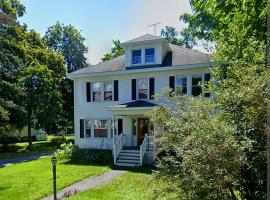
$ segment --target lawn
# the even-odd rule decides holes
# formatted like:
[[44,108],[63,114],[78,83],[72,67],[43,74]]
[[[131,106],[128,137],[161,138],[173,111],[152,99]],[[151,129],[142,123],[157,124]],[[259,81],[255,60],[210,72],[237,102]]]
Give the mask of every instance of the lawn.
[[[8,149],[3,152],[0,151],[0,159],[4,159],[22,156],[45,152],[52,151],[58,149],[60,145],[52,142],[52,139],[60,136],[48,136],[48,137],[47,141],[33,141],[31,149],[28,149],[28,142],[20,142],[10,146]],[[74,136],[65,136],[66,139],[74,139]]]
[[[51,161],[48,156],[47,158],[42,158],[38,160],[16,164],[11,166],[0,168],[0,200],[4,200],[8,199],[12,200],[18,199],[22,200],[25,199],[29,200],[34,199],[38,199],[42,197],[46,196],[52,193],[52,179],[51,181],[52,173]],[[83,164],[81,161],[80,164],[76,163],[72,164],[66,160],[61,160],[63,161],[58,161],[57,168],[57,190],[61,189],[73,183],[83,179],[90,176],[94,176],[102,174],[110,169],[109,165],[100,166]]]
[[96,188],[90,190],[85,192],[79,193],[68,199],[73,200],[90,200],[88,199],[95,200],[127,200],[150,199],[150,194],[149,189],[148,191],[151,175],[151,170],[144,168],[140,168],[133,171],[129,171],[116,179],[112,182],[100,187]]

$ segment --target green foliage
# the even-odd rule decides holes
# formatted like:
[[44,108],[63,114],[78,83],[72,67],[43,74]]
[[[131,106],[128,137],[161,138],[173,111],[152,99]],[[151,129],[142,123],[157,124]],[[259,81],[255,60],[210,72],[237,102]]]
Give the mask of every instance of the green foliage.
[[184,95],[175,96],[171,91],[165,91],[160,95],[165,99],[167,103],[156,107],[149,115],[155,124],[159,127],[165,127],[162,131],[159,128],[157,133],[160,137],[157,143],[161,146],[159,151],[156,175],[156,179],[158,188],[155,188],[157,197],[161,198],[164,195],[171,199],[232,199],[236,197],[235,190],[239,187],[241,167],[245,161],[245,156],[241,146],[248,148],[248,143],[238,144],[234,135],[234,128],[224,121],[219,112],[215,112],[215,104],[202,97],[198,98],[188,98]]
[[161,36],[165,38],[170,43],[187,48],[193,48],[194,45],[196,45],[196,41],[187,28],[183,29],[183,31],[179,32],[173,27],[171,26],[164,26],[166,27],[161,30]]
[[57,135],[57,137],[53,137],[51,140],[51,143],[60,145],[66,143],[74,143],[74,139],[72,138],[67,138],[63,136],[58,137]]
[[111,52],[104,55],[102,59],[101,57],[102,62],[104,62],[112,59],[122,55],[126,52],[124,50],[121,46],[121,42],[118,40],[113,40],[113,45],[115,45],[111,48]]

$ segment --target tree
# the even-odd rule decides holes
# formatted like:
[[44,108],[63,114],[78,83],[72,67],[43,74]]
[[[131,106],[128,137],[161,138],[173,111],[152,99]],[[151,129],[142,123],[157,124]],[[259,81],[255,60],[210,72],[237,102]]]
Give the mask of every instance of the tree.
[[[160,146],[158,154],[157,170],[155,174],[154,199],[160,198],[171,199],[215,199],[219,200],[224,199],[237,199],[235,189],[239,187],[241,167],[245,161],[245,157],[244,153],[237,142],[234,135],[234,128],[224,121],[221,114],[215,110],[215,104],[204,98],[189,98],[184,95],[180,95],[176,96],[172,91],[166,90],[160,94],[157,98],[162,98],[166,104],[156,106],[148,115],[157,127],[164,127],[163,129],[157,128],[157,139]],[[245,144],[246,148],[249,145]]]
[[126,52],[124,50],[121,46],[121,42],[118,40],[113,40],[113,45],[115,45],[111,48],[111,52],[104,55],[102,59],[101,57],[102,62],[107,61],[122,55]]
[[214,55],[214,61],[219,63],[213,73],[214,78],[211,88],[215,91],[217,109],[221,110],[223,114],[223,118],[235,128],[234,134],[239,144],[248,142],[252,145],[248,148],[244,148],[247,161],[241,168],[241,176],[242,180],[238,189],[243,199],[266,199],[266,122],[267,100],[267,77],[266,54],[265,54],[267,35],[266,26],[266,0],[226,1],[204,1],[194,0],[190,2],[194,14],[185,14],[180,17],[183,21],[189,24],[189,28],[193,36],[197,38],[212,41],[216,44],[216,51]]
[[196,45],[196,41],[192,35],[191,34],[189,30],[190,29],[185,28],[184,30],[179,33],[174,27],[170,26],[164,26],[166,27],[161,30],[161,36],[165,38],[168,42],[176,45],[185,47],[186,48],[193,48],[194,45]]
[[[74,26],[70,25],[66,26],[57,22],[56,24],[48,28],[47,32],[45,34],[44,40],[47,46],[56,52],[62,53],[66,62],[68,74],[69,73],[87,66],[85,54],[87,53],[87,48],[84,43],[85,39],[81,34]],[[73,115],[74,111],[73,104],[73,84],[71,80],[63,78],[61,82],[61,90],[63,103],[63,107],[61,116],[61,120],[60,124],[63,130],[71,133],[73,129],[73,120],[74,122]]]

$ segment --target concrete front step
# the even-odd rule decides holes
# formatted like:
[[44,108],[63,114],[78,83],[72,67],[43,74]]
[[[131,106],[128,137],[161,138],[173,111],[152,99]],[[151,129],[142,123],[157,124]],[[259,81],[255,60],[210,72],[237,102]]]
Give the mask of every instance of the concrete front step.
[[121,149],[121,152],[128,153],[134,153],[139,154],[141,152],[138,150],[127,150],[123,149],[122,151]]
[[121,156],[136,157],[140,157],[140,154],[135,153],[131,153],[121,152],[118,154]]
[[117,159],[117,163],[131,163],[140,164],[140,160],[136,160],[124,159]]
[[140,157],[138,156],[126,156],[120,155],[119,154],[118,159],[123,159],[126,160],[124,159],[131,160],[140,160]]
[[123,167],[121,166],[126,167],[133,167],[140,166],[140,164],[130,163],[124,163],[116,162],[115,165],[119,166]]

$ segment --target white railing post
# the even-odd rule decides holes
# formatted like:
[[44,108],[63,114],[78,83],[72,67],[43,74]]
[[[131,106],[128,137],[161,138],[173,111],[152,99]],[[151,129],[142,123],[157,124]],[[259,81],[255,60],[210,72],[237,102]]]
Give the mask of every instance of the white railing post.
[[122,149],[123,145],[123,134],[118,135],[120,136],[115,136],[113,143],[114,143],[113,146],[114,160],[114,164],[116,164],[116,161],[119,154]]

